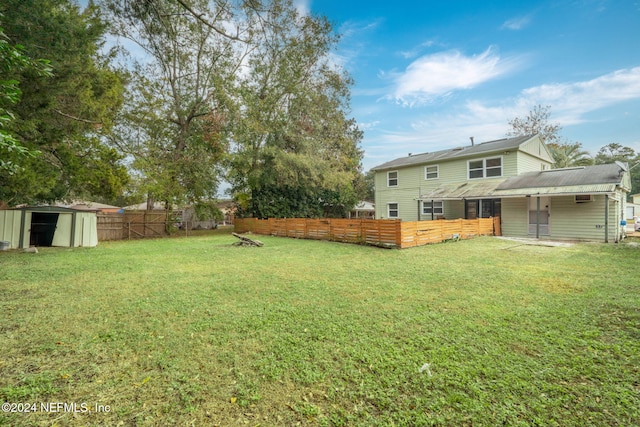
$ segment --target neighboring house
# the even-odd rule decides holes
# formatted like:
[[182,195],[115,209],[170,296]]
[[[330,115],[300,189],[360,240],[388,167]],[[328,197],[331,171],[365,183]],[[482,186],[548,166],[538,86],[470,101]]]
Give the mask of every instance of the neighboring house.
[[356,205],[349,213],[349,219],[375,219],[375,204],[368,201],[359,201]]
[[70,204],[58,204],[58,206],[66,207],[77,210],[94,211],[101,213],[107,214],[112,213],[123,213],[123,208],[115,206],[94,202],[87,201],[75,201]]
[[[122,209],[129,211],[130,210],[136,210],[141,211],[152,210],[156,211],[159,210],[163,211],[167,209],[164,203],[160,202],[155,202],[150,206],[149,207],[148,202],[143,202],[143,203],[132,205],[127,206]],[[175,210],[178,208],[175,206],[173,206],[173,210]]]
[[223,215],[223,220],[222,225],[233,225],[234,223],[236,208],[235,202],[232,200],[220,200],[217,205]]
[[488,217],[501,216],[502,235],[516,237],[540,237],[557,239],[618,241],[622,235],[620,223],[624,216],[627,193],[631,187],[627,166],[620,163],[576,168],[552,169],[553,159],[538,135],[504,139],[429,153],[411,155],[388,162],[373,168],[375,172],[376,218],[398,218],[406,221]]

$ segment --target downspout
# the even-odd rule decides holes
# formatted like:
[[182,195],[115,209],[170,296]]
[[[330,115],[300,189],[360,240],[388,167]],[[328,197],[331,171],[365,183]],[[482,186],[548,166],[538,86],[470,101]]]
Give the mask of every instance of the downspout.
[[432,206],[431,207],[432,214],[431,215],[431,219],[434,220],[435,218],[434,212],[435,210],[434,200],[432,198],[431,202]]
[[609,196],[607,193],[605,196],[605,243],[609,243]]

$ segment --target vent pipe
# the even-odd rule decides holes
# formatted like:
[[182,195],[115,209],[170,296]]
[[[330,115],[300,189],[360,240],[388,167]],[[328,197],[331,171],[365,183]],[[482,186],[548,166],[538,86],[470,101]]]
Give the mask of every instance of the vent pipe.
[[474,138],[472,135],[470,138],[471,144],[471,146],[474,146]]

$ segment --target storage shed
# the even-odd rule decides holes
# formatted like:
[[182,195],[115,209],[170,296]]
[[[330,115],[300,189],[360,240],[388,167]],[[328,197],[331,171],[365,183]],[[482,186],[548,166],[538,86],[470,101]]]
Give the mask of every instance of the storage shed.
[[98,244],[97,233],[97,217],[95,211],[78,210],[69,208],[49,206],[42,207],[27,207],[4,210],[0,210],[0,241],[9,242],[8,247],[12,249],[25,248],[32,246],[49,247],[53,246],[60,247],[93,247]]

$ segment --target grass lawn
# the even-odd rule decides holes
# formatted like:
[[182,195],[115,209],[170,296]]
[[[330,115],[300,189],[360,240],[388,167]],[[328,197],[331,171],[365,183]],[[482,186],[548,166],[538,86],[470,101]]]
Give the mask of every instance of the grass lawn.
[[23,426],[79,425],[140,426],[243,425],[258,426],[625,426],[640,425],[640,247],[620,244],[579,244],[569,248],[533,246],[487,237],[396,251],[337,243],[258,236],[266,245],[261,248],[234,247],[230,234],[216,233],[197,237],[104,243],[93,249],[41,249],[39,254],[0,251],[0,402],[36,404],[36,413],[0,412],[0,425]]

